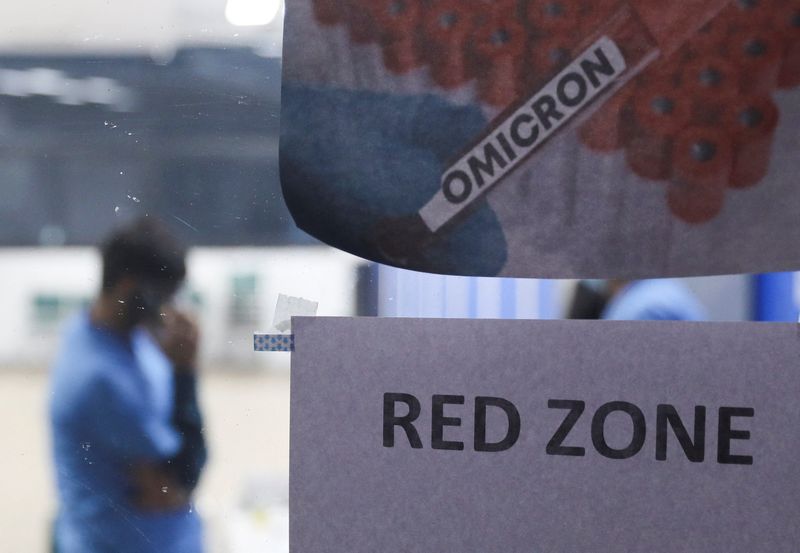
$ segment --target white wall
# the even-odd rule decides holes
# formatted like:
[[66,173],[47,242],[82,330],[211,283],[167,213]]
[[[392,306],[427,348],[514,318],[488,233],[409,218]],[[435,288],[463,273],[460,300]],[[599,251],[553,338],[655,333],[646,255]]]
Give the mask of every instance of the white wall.
[[557,281],[537,279],[486,278],[436,275],[404,270],[386,266],[379,266],[379,291],[378,312],[380,316],[393,317],[499,318],[518,319],[554,318],[560,315],[556,292]]
[[[349,316],[355,313],[355,284],[356,266],[363,261],[350,255],[328,248],[239,248],[197,249],[189,256],[190,287],[201,295],[206,303],[201,318],[205,336],[204,351],[205,357],[215,364],[233,363],[242,366],[265,366],[288,368],[289,354],[253,352],[253,332],[271,332],[275,307],[279,293],[319,302],[318,316]],[[234,291],[231,284],[232,276],[254,274],[259,276],[257,297],[254,305],[258,320],[251,326],[234,326],[228,322]]]
[[[318,247],[288,248],[199,248],[191,251],[188,261],[189,269],[188,290],[199,296],[203,303],[195,310],[203,332],[202,357],[205,363],[218,367],[288,367],[289,355],[253,352],[253,332],[270,331],[278,293],[299,296],[319,302],[319,315],[353,315],[355,300],[355,271],[360,259],[329,248]],[[100,286],[100,263],[97,253],[91,248],[0,249],[0,366],[43,366],[50,360],[58,341],[61,324],[44,322],[36,318],[35,299],[38,295],[64,299],[89,300]],[[235,300],[232,279],[236,276],[256,275],[255,296],[244,298],[244,303],[252,306],[254,320],[238,325],[231,323],[231,309]]]
[[50,329],[40,327],[34,319],[34,297],[40,294],[56,294],[63,297],[89,297],[99,285],[99,259],[93,251],[88,249],[42,249],[29,249],[0,250],[0,350],[0,364],[31,364],[47,359],[58,338]]
[[723,275],[725,276],[695,277],[685,279],[688,287],[706,308],[709,315],[709,320],[716,321],[743,321],[750,320],[753,315],[752,297],[753,293],[753,277],[749,275]]
[[793,297],[796,308],[800,311],[800,272],[795,272],[793,279]]

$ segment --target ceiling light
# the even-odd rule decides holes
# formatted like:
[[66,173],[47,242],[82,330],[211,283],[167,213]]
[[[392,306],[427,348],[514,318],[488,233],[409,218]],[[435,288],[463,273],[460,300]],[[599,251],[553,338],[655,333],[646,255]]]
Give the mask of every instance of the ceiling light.
[[237,26],[255,26],[266,25],[272,22],[277,16],[281,6],[281,0],[228,0],[225,11],[225,15],[228,22]]

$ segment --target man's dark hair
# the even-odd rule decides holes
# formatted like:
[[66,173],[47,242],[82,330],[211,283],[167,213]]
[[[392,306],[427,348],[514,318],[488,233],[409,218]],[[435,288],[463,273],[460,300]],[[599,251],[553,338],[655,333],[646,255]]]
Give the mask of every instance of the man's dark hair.
[[146,216],[135,220],[116,230],[104,241],[101,247],[103,266],[103,276],[102,281],[103,289],[109,289],[126,276],[142,277],[173,282],[177,286],[185,278],[186,272],[185,260],[186,247],[178,242],[162,222]]

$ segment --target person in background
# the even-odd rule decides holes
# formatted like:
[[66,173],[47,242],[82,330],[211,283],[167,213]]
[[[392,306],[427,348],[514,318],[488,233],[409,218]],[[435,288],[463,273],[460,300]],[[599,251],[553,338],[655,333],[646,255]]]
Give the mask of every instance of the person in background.
[[54,529],[54,550],[58,553],[199,553],[203,550],[201,522],[190,501],[207,458],[196,389],[197,326],[184,314],[168,305],[185,278],[185,248],[177,243],[161,224],[146,216],[114,232],[102,245],[102,289],[90,309],[79,314],[67,329],[51,375],[50,417],[56,477],[60,506]]
[[579,280],[576,284],[573,293],[566,315],[566,319],[591,320],[596,320],[601,318],[604,309],[609,300],[606,281],[600,280]]
[[569,319],[639,320],[675,320],[696,321],[707,320],[707,315],[704,308],[683,284],[673,279],[652,279],[648,280],[587,280],[579,282],[568,313]]

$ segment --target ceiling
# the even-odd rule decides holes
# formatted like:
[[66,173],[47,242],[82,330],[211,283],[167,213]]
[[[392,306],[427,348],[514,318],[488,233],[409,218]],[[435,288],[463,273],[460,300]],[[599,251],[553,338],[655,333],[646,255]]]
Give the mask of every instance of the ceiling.
[[[212,46],[251,47],[266,56],[279,57],[282,38],[283,0],[120,0],[1,0],[0,5],[0,55],[49,54],[147,54],[157,59],[169,60],[179,47]],[[230,22],[262,22],[274,13],[276,17],[268,24],[241,26]]]

